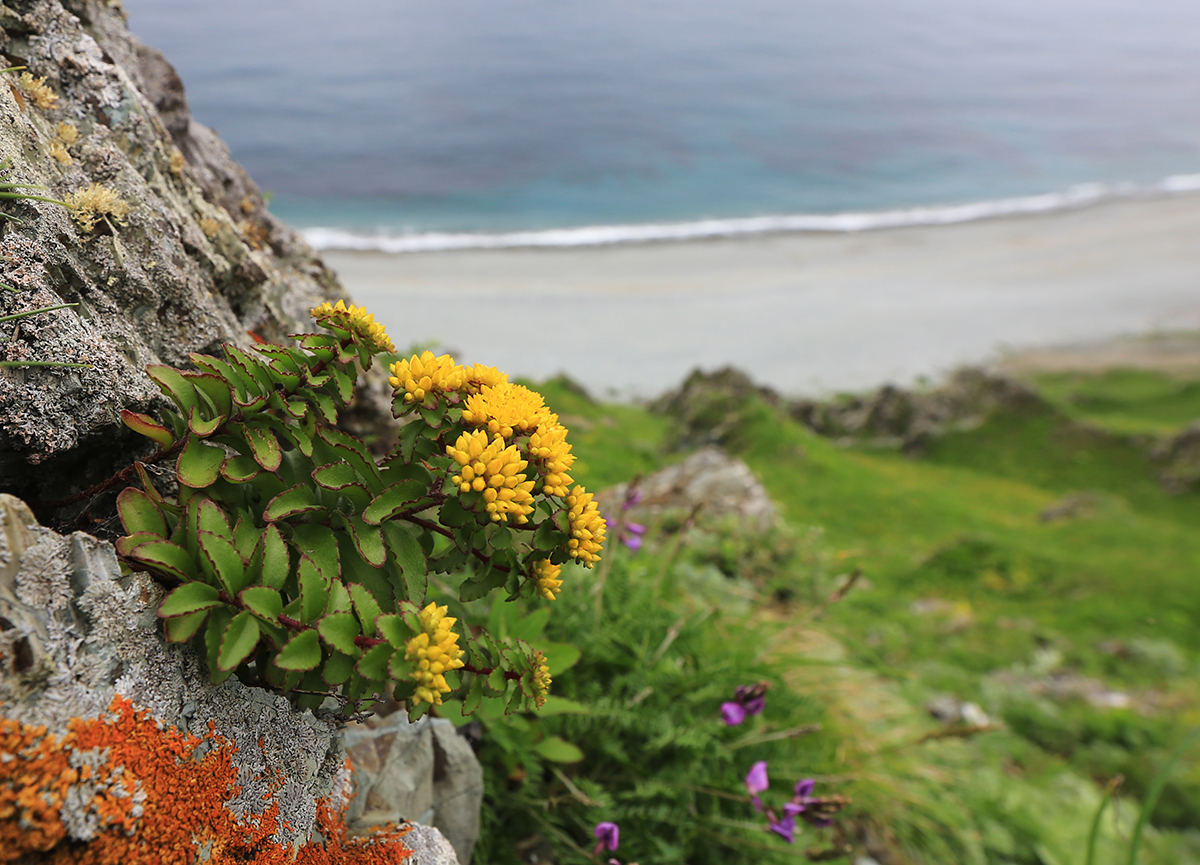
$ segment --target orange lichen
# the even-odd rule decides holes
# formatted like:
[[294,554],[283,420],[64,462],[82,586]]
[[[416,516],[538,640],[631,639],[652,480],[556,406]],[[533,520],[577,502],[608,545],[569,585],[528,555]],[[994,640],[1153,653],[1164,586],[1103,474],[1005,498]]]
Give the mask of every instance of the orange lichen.
[[[263,865],[376,865],[398,862],[410,854],[401,839],[407,828],[390,826],[369,837],[348,839],[342,815],[326,802],[318,803],[318,836],[296,853],[273,839],[278,827],[278,804],[270,801],[261,814],[238,819],[224,804],[239,793],[234,746],[211,730],[202,738],[170,728],[161,728],[148,712],[136,710],[129,701],[116,696],[106,717],[73,720],[63,736],[12,720],[0,719],[0,862],[83,863],[90,865],[192,865],[203,848],[209,863],[259,863]],[[86,844],[69,839],[63,816],[65,806],[76,816],[86,812],[97,831]],[[194,754],[203,742],[209,748],[198,760]]]

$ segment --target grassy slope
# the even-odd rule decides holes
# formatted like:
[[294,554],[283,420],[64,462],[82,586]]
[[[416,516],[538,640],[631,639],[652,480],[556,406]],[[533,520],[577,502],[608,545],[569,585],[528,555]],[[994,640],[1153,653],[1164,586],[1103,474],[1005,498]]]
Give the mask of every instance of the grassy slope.
[[[878,790],[860,789],[858,799],[886,811],[888,789],[897,818],[913,821],[900,835],[921,848],[982,861],[1055,863],[1079,844],[1074,829],[1054,838],[1055,813],[1073,826],[1085,820],[1096,790],[1086,783],[1064,799],[1065,765],[1099,778],[1126,771],[1133,792],[1143,791],[1166,749],[1186,722],[1200,720],[1200,701],[1190,680],[1199,647],[1200,594],[1192,589],[1200,563],[1200,495],[1167,496],[1158,486],[1141,446],[1105,432],[1170,432],[1200,414],[1200,391],[1194,383],[1151,373],[1115,372],[1097,376],[1074,374],[1043,377],[1038,386],[1063,412],[1004,417],[936,441],[924,458],[914,460],[895,453],[837,447],[760,405],[750,412],[746,460],[757,471],[792,528],[821,527],[817,551],[807,547],[771,584],[788,586],[800,600],[828,591],[830,574],[860,566],[871,584],[830,611],[827,627],[847,646],[852,665],[892,681],[913,707],[941,690],[980,702],[1009,721],[1010,731],[928,748],[920,758],[873,757],[870,742],[848,742],[860,770],[875,772]],[[571,426],[579,480],[595,490],[661,464],[666,422],[635,407],[595,405],[561,384],[543,386],[548,400]],[[1093,709],[1082,701],[1026,701],[994,683],[1041,673],[1090,675],[1163,707],[1148,719],[1137,712]],[[973,813],[952,819],[937,791],[903,785],[936,765],[973,773]],[[1158,816],[1166,825],[1193,826],[1200,811],[1200,779],[1194,770],[1173,783]],[[1046,523],[1039,514],[1070,493],[1089,493],[1080,515]],[[940,848],[932,834],[957,819],[974,848]],[[1158,838],[1161,861],[1189,861],[1179,837]],[[912,610],[914,600],[943,599],[948,614],[920,615]],[[1140,654],[1101,652],[1097,646],[1113,639],[1148,648]],[[847,723],[846,737],[881,735]],[[915,708],[904,724],[928,723]],[[791,605],[783,615],[804,616],[803,605]]]

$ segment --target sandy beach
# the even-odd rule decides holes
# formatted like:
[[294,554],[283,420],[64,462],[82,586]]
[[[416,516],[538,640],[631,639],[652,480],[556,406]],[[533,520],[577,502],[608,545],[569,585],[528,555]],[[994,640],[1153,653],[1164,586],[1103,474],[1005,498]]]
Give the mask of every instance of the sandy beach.
[[435,340],[462,361],[491,363],[515,375],[538,379],[565,372],[600,397],[653,397],[678,383],[692,368],[740,367],[757,381],[789,394],[821,394],[936,376],[960,364],[993,361],[1013,352],[1155,331],[1193,330],[1200,326],[1200,194],[1159,198],[1111,201],[1077,210],[949,225],[878,230],[851,234],[780,234],[716,240],[552,249],[520,249],[388,254],[328,251],[323,255],[357,303],[365,303],[401,347]]

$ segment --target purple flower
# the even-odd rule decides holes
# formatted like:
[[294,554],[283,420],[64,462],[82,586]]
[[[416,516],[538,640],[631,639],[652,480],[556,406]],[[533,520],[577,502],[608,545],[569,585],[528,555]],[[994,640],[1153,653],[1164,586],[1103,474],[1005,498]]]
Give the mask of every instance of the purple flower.
[[745,719],[746,715],[746,711],[739,703],[733,702],[726,702],[721,705],[720,709],[723,721],[730,726],[735,726],[741,724]]
[[614,851],[618,849],[619,835],[619,827],[615,822],[606,822],[597,823],[593,830],[594,837],[598,839],[597,852],[602,848],[606,848],[610,851]]
[[784,805],[784,810],[787,815],[794,816],[803,814],[803,819],[813,825],[820,827],[830,826],[833,822],[832,818],[810,811],[808,806],[819,805],[828,800],[812,796],[816,781],[810,778],[799,781],[795,786],[793,799]]
[[730,726],[735,726],[741,723],[749,716],[758,715],[765,709],[765,694],[769,687],[768,683],[764,682],[751,686],[738,686],[735,691],[734,700],[726,702],[721,705],[721,714],[725,723]]
[[790,844],[794,843],[795,821],[795,817],[790,815],[786,816],[781,821],[776,821],[772,814],[769,819],[768,829],[784,838]]
[[767,790],[769,786],[766,761],[759,761],[754,764],[745,778],[745,783],[756,809],[761,811],[763,806],[758,794]]
[[628,522],[623,525],[619,540],[629,549],[634,552],[638,551],[642,545],[643,541],[642,535],[646,532],[646,527],[638,523]]

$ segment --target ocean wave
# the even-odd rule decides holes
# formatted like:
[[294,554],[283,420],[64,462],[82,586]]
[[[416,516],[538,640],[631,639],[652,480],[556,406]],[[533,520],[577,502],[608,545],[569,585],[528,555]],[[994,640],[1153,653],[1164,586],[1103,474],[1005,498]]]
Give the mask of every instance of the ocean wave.
[[318,250],[372,251],[392,254],[479,249],[503,249],[529,247],[576,247],[636,243],[681,241],[788,232],[846,233],[899,227],[947,225],[1008,216],[1038,214],[1079,208],[1110,199],[1200,191],[1200,174],[1173,175],[1153,184],[1081,184],[1061,192],[942,206],[927,206],[884,211],[831,214],[806,214],[700,220],[688,222],[593,226],[500,233],[451,233],[447,232],[365,233],[330,227],[314,227],[301,230],[307,241]]

